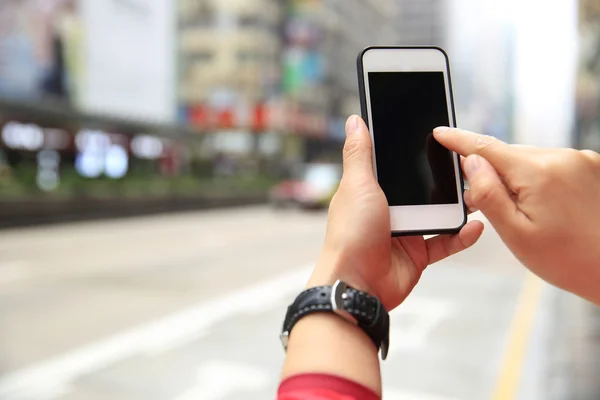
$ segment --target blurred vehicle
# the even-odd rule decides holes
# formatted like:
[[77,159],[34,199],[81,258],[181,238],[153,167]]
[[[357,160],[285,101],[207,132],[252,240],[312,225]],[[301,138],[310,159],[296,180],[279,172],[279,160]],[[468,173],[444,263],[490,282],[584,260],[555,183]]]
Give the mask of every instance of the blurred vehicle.
[[270,194],[270,202],[275,208],[292,207],[299,207],[305,209],[315,209],[327,207],[337,188],[341,178],[342,172],[341,166],[337,164],[316,163],[314,164],[306,164],[301,170],[297,177],[282,181],[271,189]]

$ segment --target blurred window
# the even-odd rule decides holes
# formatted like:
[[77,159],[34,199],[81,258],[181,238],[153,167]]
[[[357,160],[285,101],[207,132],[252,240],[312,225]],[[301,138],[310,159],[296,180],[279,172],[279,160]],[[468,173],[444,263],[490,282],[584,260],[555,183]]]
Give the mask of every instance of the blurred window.
[[181,25],[184,27],[211,27],[215,26],[217,19],[217,14],[214,6],[207,2],[194,0],[193,2],[189,2],[187,7],[182,10],[182,14],[180,20]]
[[189,60],[195,62],[206,62],[210,61],[214,58],[215,54],[214,51],[206,50],[205,51],[201,51],[195,52],[189,55]]
[[257,28],[262,27],[265,25],[265,21],[262,19],[260,15],[256,14],[248,14],[240,16],[239,23],[240,27],[245,28]]
[[236,57],[239,63],[256,62],[260,61],[263,57],[263,56],[260,52],[253,50],[240,50],[236,53]]

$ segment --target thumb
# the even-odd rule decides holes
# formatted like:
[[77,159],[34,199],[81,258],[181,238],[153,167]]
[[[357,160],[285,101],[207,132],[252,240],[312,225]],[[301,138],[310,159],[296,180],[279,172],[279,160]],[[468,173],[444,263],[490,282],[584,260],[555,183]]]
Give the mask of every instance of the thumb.
[[362,119],[358,115],[353,115],[348,120],[346,124],[346,139],[343,150],[343,172],[345,177],[352,177],[352,179],[370,177],[374,179],[374,175],[372,153],[372,143],[370,135],[366,125]]
[[507,229],[515,225],[517,221],[519,211],[516,204],[512,199],[507,188],[502,181],[496,171],[486,159],[478,155],[469,155],[464,162],[464,172],[469,183],[470,191],[470,206],[477,208],[482,212],[500,233],[508,233]]

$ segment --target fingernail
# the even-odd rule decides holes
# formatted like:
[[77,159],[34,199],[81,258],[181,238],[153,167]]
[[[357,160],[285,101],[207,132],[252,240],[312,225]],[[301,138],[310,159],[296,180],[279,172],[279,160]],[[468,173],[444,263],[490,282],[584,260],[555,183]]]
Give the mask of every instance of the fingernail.
[[452,129],[448,127],[441,126],[434,129],[434,133],[437,134],[443,134],[448,132]]
[[467,179],[475,175],[480,168],[481,166],[481,157],[477,155],[471,155],[465,159],[464,166]]
[[357,115],[353,115],[348,119],[346,128],[347,134],[351,134],[357,131],[358,130],[359,122],[359,118]]

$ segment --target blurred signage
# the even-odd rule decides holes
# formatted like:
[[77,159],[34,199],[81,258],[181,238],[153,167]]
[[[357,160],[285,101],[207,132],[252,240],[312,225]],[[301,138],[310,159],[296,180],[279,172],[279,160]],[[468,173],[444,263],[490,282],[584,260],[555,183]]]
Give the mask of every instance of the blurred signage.
[[311,85],[316,85],[322,83],[324,76],[324,61],[322,55],[313,51],[309,51],[296,47],[291,47],[286,52],[284,58],[284,80],[283,84],[285,93],[296,93],[310,88]]
[[285,31],[288,42],[296,45],[300,45],[306,47],[317,46],[323,38],[322,28],[312,21],[305,18],[294,17],[296,18],[291,18],[287,24]]
[[213,151],[219,153],[236,154],[240,155],[247,154],[252,150],[253,144],[253,138],[250,132],[244,131],[224,131],[210,136],[210,144],[207,143]]
[[326,116],[321,114],[311,113],[297,108],[295,109],[290,109],[289,111],[287,123],[288,127],[295,133],[308,136],[321,137],[326,135],[328,130],[328,120]]
[[[321,15],[324,9],[323,2],[319,0],[291,0],[288,10],[285,32],[286,46],[283,56],[283,71],[282,84],[283,92],[291,101],[297,101],[302,97],[310,99],[310,103],[318,103],[321,99],[315,96],[313,91],[325,84],[325,56],[319,49],[323,39],[323,23]],[[322,127],[323,123],[317,122],[311,113],[303,113],[292,117],[290,128],[299,133],[312,135],[316,132],[323,132],[327,129]]]
[[37,168],[36,181],[37,185],[40,190],[49,192],[57,189],[60,183],[60,177],[59,170],[61,159],[59,153],[53,150],[44,150],[38,153],[37,158],[38,170]]
[[74,101],[81,83],[81,42],[83,26],[77,12],[75,0],[22,0],[18,1],[2,1],[0,7],[0,95],[21,98],[37,98],[42,95]]
[[261,132],[269,128],[270,122],[269,111],[266,105],[262,104],[249,105],[243,104],[239,104],[235,106],[215,108],[201,104],[188,107],[186,114],[186,121],[198,128],[203,130],[226,129],[231,129],[238,128],[249,129],[255,132]]
[[152,136],[146,135],[138,135],[132,139],[130,146],[133,154],[139,158],[152,160],[153,159],[158,159],[162,157],[165,149],[163,148],[165,147],[162,141],[158,138]]
[[110,146],[105,155],[104,171],[107,177],[114,179],[118,179],[123,178],[126,174],[128,170],[129,164],[129,158],[127,152],[123,147],[116,145]]
[[75,136],[75,143],[78,151],[75,162],[76,169],[81,176],[88,178],[98,178],[103,174],[108,177],[114,179],[119,179],[125,176],[129,167],[129,157],[127,152],[120,143],[120,135],[112,134],[103,131],[87,130],[83,130]]
[[268,134],[261,135],[259,141],[258,147],[259,151],[262,155],[271,156],[278,154],[281,150],[283,145],[282,142],[282,136],[275,133],[266,133]]
[[46,128],[34,123],[25,123],[14,121],[8,121],[2,128],[0,134],[2,141],[6,147],[17,150],[36,151],[41,149],[54,150],[63,150],[69,148],[71,141],[70,136],[66,130],[55,128]]
[[185,120],[190,123],[194,126],[201,129],[209,129],[210,125],[210,119],[209,110],[207,106],[201,105],[191,106],[187,111],[187,116]]
[[120,116],[162,123],[170,123],[176,120],[174,43],[175,37],[175,2],[171,0],[112,0],[108,1],[88,0],[80,0],[80,13],[86,29],[84,43],[85,53],[85,80],[84,89],[81,94],[81,107],[88,112]]
[[0,96],[38,100],[45,97],[62,99],[87,112],[165,123],[175,122],[176,105],[174,89],[175,75],[174,45],[175,35],[175,2],[171,0],[20,0],[16,1],[0,1]]
[[13,149],[34,151],[42,148],[44,143],[44,134],[42,129],[40,126],[33,124],[24,124],[17,122],[8,122],[3,128],[1,133],[2,139],[6,146]]

